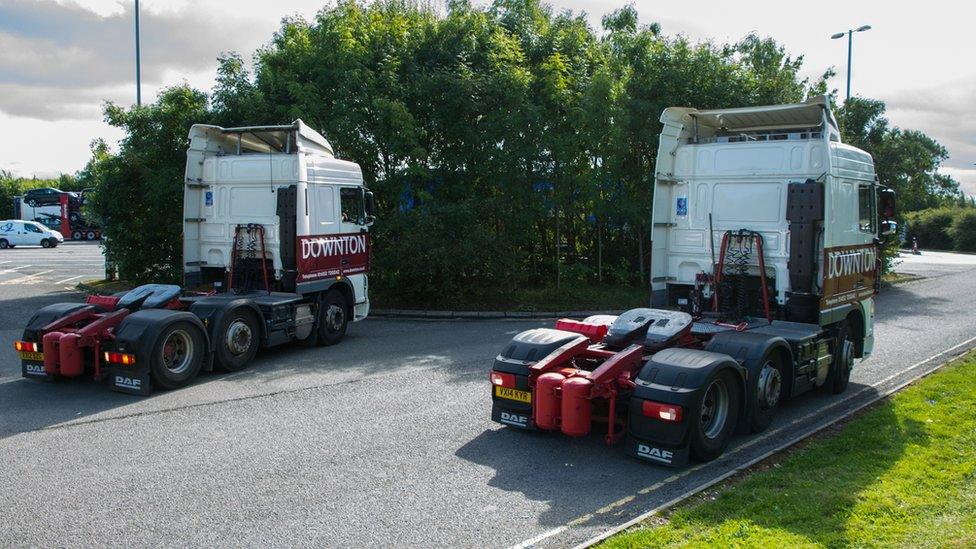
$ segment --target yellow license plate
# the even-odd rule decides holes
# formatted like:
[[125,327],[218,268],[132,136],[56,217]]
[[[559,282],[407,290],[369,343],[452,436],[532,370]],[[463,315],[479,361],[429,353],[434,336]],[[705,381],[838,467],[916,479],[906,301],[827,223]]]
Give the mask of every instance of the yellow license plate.
[[532,400],[532,396],[531,392],[497,386],[495,386],[495,392],[496,396],[503,398],[531,404]]
[[43,362],[43,353],[41,352],[19,351],[21,360],[34,361]]

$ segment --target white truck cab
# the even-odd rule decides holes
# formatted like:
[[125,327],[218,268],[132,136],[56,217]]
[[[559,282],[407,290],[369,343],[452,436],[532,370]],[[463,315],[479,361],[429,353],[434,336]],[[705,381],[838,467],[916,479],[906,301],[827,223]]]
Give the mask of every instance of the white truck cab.
[[[707,110],[672,106],[663,112],[655,181],[652,220],[652,287],[656,302],[682,306],[689,304],[689,289],[708,284],[723,256],[722,242],[727,232],[745,231],[761,235],[766,282],[774,318],[830,326],[848,319],[858,343],[857,356],[869,356],[873,345],[873,297],[880,281],[878,239],[884,231],[878,221],[878,183],[870,154],[841,142],[838,126],[823,96],[798,104]],[[724,257],[739,262],[755,287],[759,273],[759,255],[755,249],[750,257]]]
[[372,223],[373,195],[365,188],[359,165],[336,158],[328,140],[299,120],[289,125],[225,128],[209,125],[194,125],[189,133],[184,200],[184,238],[183,257],[185,285],[191,287],[206,283],[240,285],[239,272],[257,268],[269,277],[271,289],[307,295],[322,292],[338,284],[353,305],[353,320],[360,320],[368,314],[369,227]]
[[41,246],[45,248],[53,248],[64,241],[63,235],[59,232],[48,228],[38,222],[19,220],[5,220],[0,222],[0,249],[12,248],[19,245]]

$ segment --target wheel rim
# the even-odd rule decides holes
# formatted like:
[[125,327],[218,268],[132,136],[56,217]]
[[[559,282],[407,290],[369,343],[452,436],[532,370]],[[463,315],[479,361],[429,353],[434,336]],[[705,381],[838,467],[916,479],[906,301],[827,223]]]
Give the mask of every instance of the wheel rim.
[[331,332],[340,332],[345,322],[345,311],[339,304],[330,304],[326,312],[326,327]]
[[45,240],[42,240],[41,245],[43,248],[47,248],[51,246],[50,245],[49,241]]
[[191,360],[193,356],[193,344],[192,339],[186,331],[178,329],[170,333],[165,340],[161,350],[161,362],[167,370],[174,374],[181,374],[185,372],[190,368]]
[[765,363],[759,375],[758,384],[757,397],[761,408],[766,409],[774,408],[778,404],[780,396],[782,384],[782,377],[778,368],[776,368],[774,363],[770,360]]
[[1,242],[0,240],[0,249],[4,249],[8,248],[9,244],[6,240],[2,240]]
[[229,351],[236,355],[241,355],[247,352],[251,346],[253,335],[251,328],[244,320],[236,319],[230,326],[226,334],[225,343]]
[[716,379],[711,382],[706,390],[702,403],[700,419],[701,431],[708,439],[714,439],[721,433],[725,426],[728,414],[729,400],[728,390],[724,382],[720,379]]

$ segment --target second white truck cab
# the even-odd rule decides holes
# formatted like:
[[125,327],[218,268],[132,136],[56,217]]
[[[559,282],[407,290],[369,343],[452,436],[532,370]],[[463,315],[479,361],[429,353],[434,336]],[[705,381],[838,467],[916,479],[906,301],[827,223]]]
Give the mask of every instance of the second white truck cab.
[[46,248],[53,248],[64,241],[64,237],[60,232],[50,229],[39,223],[33,221],[13,220],[0,221],[0,249],[12,248],[19,245],[40,246]]

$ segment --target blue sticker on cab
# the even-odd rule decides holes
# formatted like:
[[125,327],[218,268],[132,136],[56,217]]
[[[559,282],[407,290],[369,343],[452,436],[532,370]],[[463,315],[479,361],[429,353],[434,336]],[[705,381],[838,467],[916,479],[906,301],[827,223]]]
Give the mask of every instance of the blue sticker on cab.
[[205,194],[205,205],[208,206],[213,206],[213,192],[211,191],[206,191]]
[[676,215],[682,217],[687,215],[687,201],[688,201],[687,197],[678,197],[676,200]]

